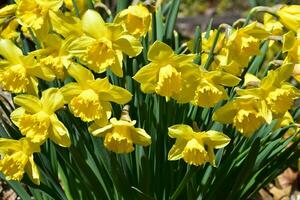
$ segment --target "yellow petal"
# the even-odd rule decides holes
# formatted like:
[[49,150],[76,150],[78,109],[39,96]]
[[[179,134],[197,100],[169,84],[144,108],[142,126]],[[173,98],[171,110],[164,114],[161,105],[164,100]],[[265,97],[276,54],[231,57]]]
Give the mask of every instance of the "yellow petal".
[[17,64],[22,62],[21,61],[19,57],[23,55],[22,51],[12,42],[10,40],[4,39],[0,39],[0,55],[4,57],[6,59],[11,63]]
[[112,85],[109,91],[105,92],[100,92],[99,94],[99,98],[104,101],[111,101],[120,104],[125,104],[129,102],[132,98],[132,94],[127,90],[123,88],[116,86],[114,86]]
[[90,36],[96,38],[106,37],[109,33],[108,32],[107,26],[106,26],[104,21],[100,15],[100,14],[93,10],[88,9],[84,14],[82,18],[82,25],[83,31],[89,35]]
[[25,167],[25,170],[32,182],[38,185],[40,184],[40,176],[39,171],[36,164],[35,163],[33,157],[33,156],[32,154],[29,158],[27,163]]
[[71,144],[71,142],[68,130],[67,129],[62,122],[61,123],[55,114],[54,114],[50,116],[51,126],[52,130],[50,131],[49,138],[54,142],[59,145],[63,147],[69,147]]
[[74,97],[79,95],[82,91],[82,89],[78,83],[70,82],[72,83],[69,83],[65,85],[61,88],[60,89],[60,90],[64,97],[65,102],[70,102],[73,97],[74,99]]
[[15,97],[14,98],[14,103],[24,108],[25,108],[26,111],[30,113],[36,113],[42,110],[42,105],[38,97],[32,95],[22,94],[23,95],[19,95]]
[[92,135],[98,137],[102,137],[106,135],[104,134],[107,134],[113,127],[113,125],[111,124],[108,125],[101,128],[99,128],[95,130],[94,129],[91,133]]
[[144,93],[148,93],[156,91],[155,90],[156,84],[158,80],[158,76],[160,68],[158,65],[151,63],[141,68],[133,77],[133,79],[140,83],[141,83],[141,88]]
[[25,113],[26,112],[24,108],[22,107],[20,107],[16,109],[10,114],[10,118],[15,125],[19,127],[19,121],[22,116],[23,118],[23,116]]
[[58,88],[50,88],[42,92],[41,102],[43,107],[43,110],[50,114],[52,114],[57,110],[63,107],[64,103],[64,97],[63,95]]
[[228,124],[232,123],[233,121],[233,119],[237,112],[235,104],[233,102],[229,102],[214,112],[213,117],[212,117],[214,121],[217,121],[221,123]]
[[178,160],[182,158],[183,156],[183,154],[182,154],[185,147],[187,143],[187,140],[180,139],[176,139],[176,140],[175,144],[172,147],[168,153],[168,160]]
[[174,54],[174,53],[171,47],[164,43],[160,41],[157,41],[153,43],[154,44],[150,46],[148,53],[148,60],[153,61],[164,61],[173,56]]
[[135,36],[127,35],[123,35],[120,37],[115,41],[114,42],[114,47],[119,50],[123,52],[129,56],[136,56],[140,54],[143,48],[139,40],[134,37]]
[[240,81],[241,79],[231,74],[225,72],[219,71],[211,71],[207,73],[207,76],[211,78],[212,79],[214,83],[230,87],[236,86]]
[[211,130],[204,132],[209,136],[204,138],[204,143],[209,146],[217,149],[222,148],[229,144],[230,140],[230,138],[226,135],[224,133],[212,130]]
[[261,81],[254,75],[249,73],[246,73],[244,79],[243,87],[244,86],[254,86],[258,87],[259,86]]
[[72,63],[67,70],[70,75],[79,83],[85,84],[86,81],[90,80],[94,80],[94,76],[93,76],[92,72],[80,65],[75,63]]
[[21,151],[22,147],[19,142],[13,139],[4,138],[0,138],[0,153],[3,154],[4,154],[15,151]]
[[147,134],[145,130],[140,128],[136,128],[132,127],[131,130],[131,137],[133,141],[133,143],[144,146],[147,146],[151,144],[151,137]]
[[122,66],[123,55],[121,51],[117,50],[115,52],[116,56],[115,54],[115,61],[110,67],[112,72],[116,75],[120,77],[123,77],[123,73]]
[[289,32],[284,34],[283,37],[283,42],[282,51],[285,52],[289,51],[292,47],[293,48],[296,43],[296,37],[294,32],[290,31]]
[[194,133],[193,129],[189,126],[184,124],[179,124],[181,125],[174,125],[168,128],[168,135],[172,138],[180,138],[188,140],[191,138],[193,133]]

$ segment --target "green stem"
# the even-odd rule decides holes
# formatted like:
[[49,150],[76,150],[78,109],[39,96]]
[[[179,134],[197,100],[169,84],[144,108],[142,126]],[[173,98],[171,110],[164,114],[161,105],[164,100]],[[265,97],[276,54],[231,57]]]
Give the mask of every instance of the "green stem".
[[208,58],[204,66],[205,69],[208,69],[212,62],[213,62],[214,58],[214,50],[216,46],[220,33],[222,27],[219,27],[217,31],[217,33],[214,39],[212,48],[210,50]]
[[77,0],[72,0],[72,3],[74,7],[76,16],[79,17],[80,15],[79,14],[79,10],[77,5],[77,1],[76,3]]
[[170,199],[170,200],[174,200],[179,196],[182,191],[186,186],[188,182],[189,182],[191,178],[197,170],[201,169],[198,167],[191,166],[191,167],[185,175],[181,182],[180,183],[175,191],[172,195]]

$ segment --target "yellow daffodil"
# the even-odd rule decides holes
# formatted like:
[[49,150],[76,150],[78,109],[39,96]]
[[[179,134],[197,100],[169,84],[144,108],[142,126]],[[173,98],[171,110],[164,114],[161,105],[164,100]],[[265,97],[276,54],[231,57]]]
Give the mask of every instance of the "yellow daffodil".
[[151,63],[143,67],[135,74],[133,78],[141,84],[141,90],[145,93],[150,93],[155,92],[160,95],[168,98],[179,94],[185,84],[183,83],[188,81],[188,78],[184,76],[194,75],[192,73],[198,71],[198,68],[192,63],[195,56],[191,54],[187,55],[179,55],[175,54],[171,48],[167,45],[157,40],[150,48],[148,52],[148,59]]
[[286,28],[295,32],[300,28],[300,5],[286,5],[280,8],[275,12],[276,14],[279,18],[279,20]]
[[104,137],[104,145],[107,149],[116,153],[129,153],[135,150],[133,144],[141,145],[143,146],[147,146],[151,144],[151,137],[147,134],[145,130],[140,128],[135,128],[134,126],[136,122],[135,120],[131,121],[130,118],[122,116],[120,120],[118,120],[115,118],[110,119],[110,123],[107,125],[101,128],[95,129],[91,131],[92,135],[99,137]]
[[272,112],[275,117],[279,117],[285,114],[292,106],[295,99],[300,96],[300,92],[295,87],[286,81],[292,74],[293,68],[293,64],[287,63],[275,70],[270,70],[267,76],[263,78],[261,82],[258,82],[260,87],[249,89],[239,90],[236,92],[240,95],[252,95],[257,97],[266,102],[267,105]]
[[44,47],[31,53],[35,55],[36,56],[38,61],[38,65],[39,65],[45,68],[49,68],[55,75],[55,76],[63,81],[66,75],[66,70],[72,61],[71,56],[67,50],[67,49],[68,44],[73,40],[69,39],[63,40],[58,36],[53,34],[45,36],[45,42],[44,40],[43,45]]
[[283,52],[287,52],[287,55],[285,59],[285,62],[289,62],[297,64],[298,63],[299,65],[300,61],[300,33],[296,33],[298,34],[296,36],[295,33],[291,31],[289,31],[283,35],[283,43],[282,50]]
[[174,98],[180,103],[187,103],[183,100],[190,96],[191,92],[193,93],[193,98],[190,100],[192,104],[202,107],[212,107],[220,101],[228,98],[228,96],[224,86],[232,87],[238,84],[240,80],[239,78],[228,73],[220,71],[209,71],[199,70],[199,74],[195,82],[194,81],[190,88],[184,88],[182,92]]
[[272,34],[273,35],[282,35],[283,31],[283,25],[270,14],[269,13],[265,13],[263,17],[265,30]]
[[95,79],[92,73],[87,69],[83,67],[78,64],[72,63],[68,69],[68,73],[78,82],[72,82],[68,84],[61,88],[61,90],[64,96],[65,100],[68,104],[70,110],[76,117],[80,117],[83,121],[88,122],[96,120],[102,120],[107,121],[107,112],[111,112],[111,106],[110,102],[114,102],[120,104],[124,104],[130,101],[132,97],[131,93],[124,89],[120,87],[116,86],[110,84],[108,78],[99,79],[101,78]]
[[224,53],[222,58],[220,58],[220,68],[234,75],[240,75],[245,67],[247,67],[249,60],[251,56],[258,55],[260,51],[259,49],[261,40],[265,39],[269,34],[265,29],[256,22],[254,22],[240,29],[236,30],[231,34],[226,42],[226,48],[223,49]]
[[11,113],[11,118],[14,124],[18,126],[22,134],[26,136],[31,142],[41,144],[48,138],[60,146],[67,147],[71,144],[68,131],[62,122],[60,122],[54,111],[56,111],[64,106],[64,100],[63,96],[57,88],[50,88],[42,92],[42,97],[40,99],[34,96],[25,94],[23,95],[19,95],[14,98],[14,103],[22,107],[20,107],[15,110]]
[[100,73],[104,72],[108,67],[118,76],[123,76],[122,64],[123,56],[123,52],[129,56],[136,56],[142,51],[142,47],[140,41],[130,34],[124,29],[122,25],[116,24],[111,24],[105,23],[101,16],[97,12],[92,10],[88,10],[82,17],[82,28],[85,34],[74,41],[70,44],[69,49],[70,53],[75,56],[79,57],[80,61],[86,65],[95,72]]
[[146,7],[141,4],[130,6],[126,9],[121,11],[116,17],[114,21],[116,23],[120,23],[124,24],[125,27],[128,32],[133,35],[137,37],[145,36],[148,31],[150,30],[151,24],[151,14]]
[[16,12],[16,16],[19,20],[22,26],[29,27],[35,30],[44,29],[48,30],[50,26],[49,12],[53,11],[54,12],[58,11],[62,5],[63,4],[63,0],[16,0],[17,8]]
[[230,138],[224,134],[220,132],[212,130],[203,132],[195,132],[190,126],[181,124],[183,125],[174,125],[168,128],[169,131],[168,134],[171,138],[177,138],[175,143],[170,150],[168,154],[168,160],[178,160],[183,158],[185,162],[189,164],[198,166],[208,162],[215,167],[215,158],[214,149],[219,149],[224,147],[229,144]]
[[4,39],[0,39],[0,55],[4,58],[0,60],[0,84],[3,89],[15,93],[24,93],[26,92],[32,94],[38,94],[38,82],[37,78],[41,78],[41,79],[49,81],[54,80],[55,76],[52,71],[47,68],[37,65],[33,55],[24,56],[22,52],[14,43],[9,40]]
[[20,181],[23,177],[24,172],[26,172],[31,180],[36,184],[40,185],[40,177],[38,169],[34,161],[33,153],[40,152],[40,145],[31,142],[26,138],[22,138],[19,140],[8,139],[4,138],[0,138],[0,152],[1,156],[0,165],[0,172],[3,173],[7,180],[15,180]]
[[217,110],[213,115],[213,120],[226,124],[231,124],[241,133],[246,137],[250,137],[259,127],[265,123],[270,123],[272,120],[272,114],[264,101],[261,101],[256,97],[249,95],[244,95],[233,100],[229,102]]

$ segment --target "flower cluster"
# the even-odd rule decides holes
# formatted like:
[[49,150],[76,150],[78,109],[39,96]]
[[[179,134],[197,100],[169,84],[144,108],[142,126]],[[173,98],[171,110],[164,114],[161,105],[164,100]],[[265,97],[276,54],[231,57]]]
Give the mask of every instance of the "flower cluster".
[[[130,119],[128,105],[124,106],[120,119],[113,115],[113,104],[126,105],[134,96],[126,89],[111,83],[111,77],[120,78],[126,75],[123,66],[124,60],[137,59],[144,49],[142,42],[146,43],[145,36],[150,37],[152,14],[147,7],[141,4],[130,6],[106,22],[96,10],[88,9],[87,1],[53,0],[16,0],[15,3],[0,9],[0,87],[16,95],[13,100],[18,107],[11,113],[11,120],[18,128],[24,137],[18,140],[0,138],[0,152],[2,156],[0,163],[0,170],[8,179],[21,180],[25,171],[34,183],[39,184],[40,180],[38,168],[34,162],[33,156],[48,139],[62,147],[69,147],[73,144],[68,129],[56,111],[63,109],[88,124],[90,133],[94,136],[103,138],[104,148],[116,153],[129,153],[134,151],[134,145],[150,146],[151,138],[144,129],[135,127],[136,121]],[[238,22],[232,26],[222,24],[218,30],[209,30],[201,35],[201,52],[195,53],[193,49],[198,41],[193,40],[186,43],[188,53],[179,53],[162,41],[153,41],[144,55],[148,60],[146,66],[139,66],[139,70],[131,78],[138,82],[143,93],[156,94],[178,104],[189,104],[192,108],[201,107],[213,112],[212,119],[227,125],[231,124],[239,133],[250,138],[263,124],[269,124],[274,120],[278,121],[278,128],[294,122],[289,112],[293,106],[294,100],[300,97],[300,91],[289,81],[292,77],[296,80],[300,81],[300,59],[299,50],[300,6],[283,6],[265,10],[263,23],[246,21],[242,27]],[[216,167],[214,149],[223,148],[230,143],[231,138],[220,131],[212,130],[197,130],[183,124],[169,126],[169,137],[177,139],[168,154],[168,160],[178,160],[182,158],[186,163],[198,166],[207,162]],[[268,59],[279,50],[282,51],[277,60],[272,69],[255,69],[257,73],[251,67],[254,57],[263,56]],[[263,44],[269,48],[267,55],[262,55]],[[43,83],[56,83],[54,87],[44,88]],[[35,45],[35,49],[29,48],[28,41]],[[77,2],[76,8],[72,5]],[[254,74],[260,74],[257,78]]]

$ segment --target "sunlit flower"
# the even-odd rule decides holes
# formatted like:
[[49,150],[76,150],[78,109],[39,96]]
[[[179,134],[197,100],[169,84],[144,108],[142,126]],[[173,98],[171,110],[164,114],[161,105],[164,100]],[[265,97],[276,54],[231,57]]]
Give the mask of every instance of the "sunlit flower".
[[72,63],[68,69],[68,73],[78,82],[72,82],[67,84],[63,87],[61,89],[62,92],[71,112],[77,117],[79,117],[84,121],[88,122],[96,120],[103,120],[104,117],[107,122],[107,112],[111,112],[111,106],[110,102],[114,102],[120,104],[124,104],[130,101],[132,96],[127,90],[120,87],[116,86],[110,84],[107,78],[100,79],[100,78],[95,79],[92,73],[87,69],[83,67],[78,64]]
[[295,32],[299,29],[300,25],[300,5],[286,5],[280,8],[275,12],[276,14],[279,18],[279,20],[286,28]]
[[33,55],[24,56],[21,50],[13,43],[10,40],[2,39],[0,41],[0,55],[3,56],[3,60],[0,58],[0,84],[3,89],[15,93],[24,93],[26,92],[32,94],[38,94],[38,78],[49,81],[54,80],[55,76],[52,71],[47,68],[37,65]]
[[266,103],[253,96],[249,95],[244,95],[233,100],[229,102],[217,110],[213,115],[213,120],[226,124],[231,124],[241,133],[246,137],[250,137],[259,127],[265,123],[270,123],[272,120],[272,113],[268,109]]
[[19,140],[8,139],[4,138],[0,138],[0,153],[2,157],[0,161],[0,172],[3,173],[7,180],[15,180],[20,181],[23,177],[24,172],[26,172],[31,180],[36,184],[40,185],[40,177],[38,169],[34,161],[33,153],[41,151],[39,145],[31,142],[26,138],[22,138]]
[[135,120],[131,121],[130,118],[126,117],[122,114],[120,121],[115,118],[110,119],[110,123],[102,128],[97,128],[89,131],[95,136],[100,137],[104,137],[104,145],[107,149],[116,153],[129,153],[134,151],[134,144],[145,146],[151,145],[151,137],[146,133],[144,129],[139,128],[135,128],[134,126],[136,122]]
[[146,34],[149,30],[151,26],[151,14],[146,7],[141,4],[130,6],[126,9],[121,11],[116,17],[114,21],[116,23],[122,23],[124,24],[127,31],[131,34],[137,37],[140,37],[146,35]]
[[62,122],[61,123],[54,112],[63,107],[64,103],[64,99],[62,95],[57,88],[50,88],[42,92],[42,97],[40,99],[34,96],[25,94],[23,95],[19,95],[14,98],[14,103],[22,107],[20,107],[15,110],[11,113],[11,118],[14,124],[18,126],[22,134],[26,136],[30,141],[34,143],[41,144],[48,138],[60,146],[67,147],[71,144],[68,131]]
[[141,90],[145,93],[150,93],[155,92],[160,95],[168,98],[178,95],[181,91],[184,84],[189,79],[185,76],[193,75],[193,72],[197,73],[198,69],[193,63],[194,55],[179,55],[175,54],[171,48],[167,45],[157,40],[150,48],[148,52],[148,59],[151,63],[143,67],[135,74],[133,78],[141,84]]
[[29,27],[35,30],[44,29],[49,29],[50,25],[49,12],[51,11],[55,12],[59,10],[63,3],[63,0],[20,0],[16,1],[17,5],[16,16],[19,20],[22,26]]
[[85,34],[74,41],[70,44],[69,48],[69,52],[75,56],[79,57],[79,59],[91,69],[97,73],[101,73],[105,71],[108,67],[118,76],[123,76],[122,64],[123,56],[123,52],[129,56],[136,56],[142,51],[142,47],[140,41],[130,34],[124,29],[122,25],[118,24],[113,24],[105,23],[101,16],[97,12],[92,10],[88,10],[82,17],[82,28]]
[[215,158],[214,149],[222,148],[229,144],[230,138],[224,134],[220,132],[211,130],[203,132],[195,132],[190,126],[186,125],[175,125],[170,127],[169,128],[169,136],[176,139],[175,143],[170,150],[168,154],[168,160],[178,160],[182,158],[185,162],[189,164],[198,166],[208,162],[215,167]]

